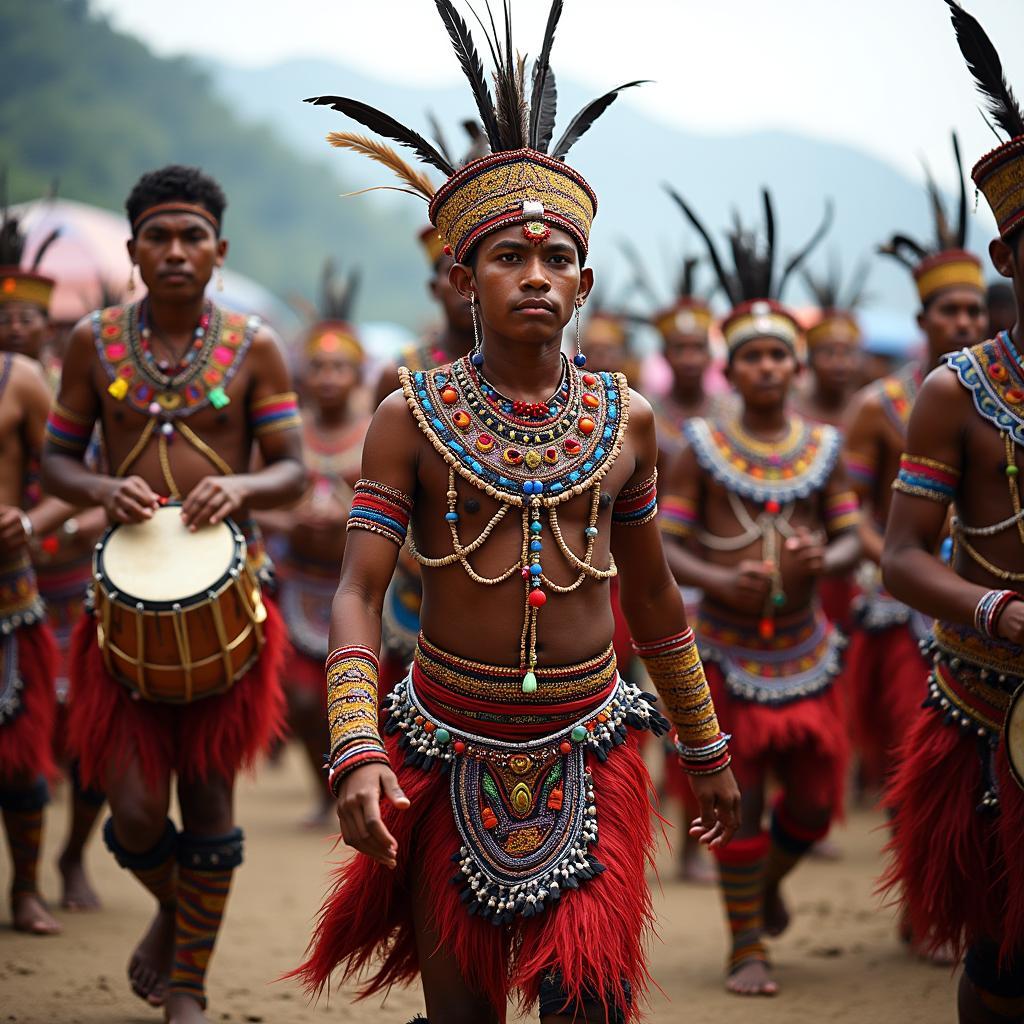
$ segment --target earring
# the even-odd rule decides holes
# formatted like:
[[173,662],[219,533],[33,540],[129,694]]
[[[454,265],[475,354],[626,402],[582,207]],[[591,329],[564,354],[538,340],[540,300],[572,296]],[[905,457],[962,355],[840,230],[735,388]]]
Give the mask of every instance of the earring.
[[575,331],[576,353],[573,357],[573,362],[575,366],[582,369],[586,365],[587,361],[586,355],[582,353],[581,346],[580,311],[582,306],[582,302],[577,302],[575,312]]
[[136,268],[136,264],[132,263],[128,280],[126,286],[125,291],[128,296],[134,293],[136,286],[135,278]]
[[484,362],[484,358],[481,348],[481,343],[477,312],[477,306],[475,292],[471,297],[471,311],[474,339],[474,346],[470,358],[472,365],[478,369],[482,367]]
[[217,274],[216,289],[219,293],[224,291],[224,285],[223,272],[221,267],[217,267]]

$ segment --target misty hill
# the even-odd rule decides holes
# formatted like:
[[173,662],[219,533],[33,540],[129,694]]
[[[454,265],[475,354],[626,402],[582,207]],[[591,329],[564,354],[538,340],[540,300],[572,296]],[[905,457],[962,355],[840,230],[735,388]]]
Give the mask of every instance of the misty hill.
[[[654,120],[631,105],[628,94],[621,97],[571,153],[572,163],[586,174],[601,200],[592,244],[593,262],[615,296],[621,295],[629,275],[618,254],[617,241],[626,236],[646,250],[656,289],[667,297],[672,278],[671,261],[687,249],[699,252],[699,241],[660,186],[668,180],[693,204],[711,229],[725,227],[735,206],[747,217],[760,216],[759,186],[768,184],[776,201],[779,246],[783,255],[793,252],[810,235],[822,214],[826,195],[837,200],[837,217],[831,236],[818,255],[837,250],[848,273],[860,258],[872,257],[871,305],[913,312],[915,296],[908,273],[888,259],[871,256],[877,244],[896,230],[931,237],[930,219],[923,185],[863,151],[829,141],[775,131],[725,136],[690,133]],[[388,82],[383,64],[380,78],[371,78],[346,66],[318,61],[287,61],[259,71],[214,65],[209,73],[237,113],[268,124],[307,153],[332,157],[334,165],[361,187],[391,183],[388,172],[355,155],[330,152],[323,138],[328,131],[353,125],[337,112],[302,104],[302,98],[326,93],[360,97],[429,135],[428,109],[439,117],[451,148],[458,150],[464,140],[457,123],[472,113],[467,88],[408,88]],[[559,81],[560,128],[592,95],[573,83]],[[411,208],[419,213],[423,205],[410,197],[384,193],[339,201],[345,204],[372,203],[377,209]],[[972,221],[971,244],[980,253],[995,230],[984,208]],[[792,302],[809,299],[801,281],[786,295]]]

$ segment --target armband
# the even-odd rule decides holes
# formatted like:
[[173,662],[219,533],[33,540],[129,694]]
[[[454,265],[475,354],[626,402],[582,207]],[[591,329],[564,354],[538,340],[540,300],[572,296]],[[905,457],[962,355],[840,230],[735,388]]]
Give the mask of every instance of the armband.
[[47,421],[45,435],[47,440],[62,450],[79,457],[84,455],[89,446],[92,435],[93,420],[74,413],[55,402],[51,408]]
[[638,484],[623,490],[619,495],[613,506],[612,515],[612,524],[626,526],[638,526],[646,524],[655,518],[658,510],[657,495],[657,469],[652,475]]
[[859,504],[856,494],[852,491],[846,491],[829,497],[826,502],[825,515],[826,531],[830,537],[856,526],[860,520],[860,513]]
[[400,547],[404,544],[412,511],[412,500],[396,489],[372,480],[361,479],[356,483],[346,526],[347,530],[364,529],[387,538]]
[[997,639],[996,628],[999,619],[1006,606],[1013,601],[1022,599],[1021,595],[1011,590],[989,590],[979,601],[974,614],[974,624],[979,633],[991,639]]
[[688,628],[681,633],[657,641],[634,644],[634,649],[641,659],[667,709],[676,731],[675,744],[685,770],[694,775],[712,774],[725,769],[731,762],[728,746],[729,736],[721,731],[692,629]]
[[300,426],[301,422],[296,392],[288,392],[270,396],[253,403],[250,409],[250,424],[256,438]]
[[862,453],[845,452],[843,457],[843,461],[850,480],[867,490],[873,489],[877,479],[877,467],[874,461]]
[[699,520],[695,503],[681,497],[669,496],[660,503],[659,510],[659,527],[663,534],[681,539],[686,539],[693,535],[699,525]]
[[332,650],[326,661],[327,707],[331,746],[328,761],[328,786],[335,796],[341,780],[355,769],[369,763],[389,764],[378,726],[378,692],[379,662],[374,652],[365,646],[349,645]]
[[921,456],[913,456],[905,453],[901,456],[899,472],[892,486],[894,490],[947,505],[953,501],[960,478],[959,471],[943,463]]

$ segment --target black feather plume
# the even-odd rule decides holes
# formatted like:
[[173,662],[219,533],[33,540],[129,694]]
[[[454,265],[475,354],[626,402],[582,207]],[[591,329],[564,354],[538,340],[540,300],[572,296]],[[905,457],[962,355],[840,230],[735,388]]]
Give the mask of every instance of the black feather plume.
[[978,89],[986,99],[987,108],[995,123],[1011,138],[1024,135],[1024,115],[1004,75],[998,52],[977,20],[962,8],[956,0],[946,0],[949,7],[959,46]]
[[344,114],[373,131],[411,149],[424,161],[448,176],[455,174],[455,168],[422,136],[405,126],[389,115],[361,101],[339,96],[320,96],[306,99],[305,102],[317,105],[325,105]]
[[534,64],[530,105],[529,145],[534,149],[544,153],[553,135],[557,105],[557,93],[553,71],[550,66],[550,55],[556,29],[563,10],[563,0],[552,0],[539,54]]
[[814,249],[820,242],[831,227],[834,215],[834,206],[831,199],[827,199],[823,219],[819,226],[805,245],[793,256],[785,264],[777,289],[777,297],[781,299],[786,284],[791,274],[800,267]]
[[492,151],[497,151],[501,148],[500,137],[495,110],[481,60],[466,22],[456,10],[450,0],[435,0],[435,4],[448,32],[461,66],[470,84],[481,120]]
[[927,164],[923,162],[926,190],[931,207],[935,231],[935,248],[937,252],[957,247],[957,243],[951,239],[951,233],[941,193],[933,177]]
[[956,242],[957,247],[963,249],[966,245],[968,226],[968,206],[967,187],[957,133],[955,131],[951,134],[959,187],[959,201]]
[[764,295],[770,296],[773,282],[775,246],[775,223],[774,212],[770,193],[766,187],[762,191],[762,198],[764,209],[766,244],[767,272],[767,281]]
[[323,319],[351,323],[355,298],[359,288],[361,277],[359,269],[355,266],[345,278],[339,275],[333,260],[327,259],[324,264],[321,275],[321,314]]
[[453,157],[449,148],[441,125],[434,113],[428,110],[427,117],[430,124],[432,136],[438,150],[444,159],[454,166],[457,162]]
[[34,271],[38,270],[44,256],[48,250],[61,234],[61,227],[56,227],[46,237],[37,249],[31,264],[30,269]]
[[552,147],[550,155],[556,159],[562,160],[574,144],[582,137],[595,121],[615,100],[621,90],[645,84],[649,80],[636,80],[622,85],[608,92],[587,104],[573,119],[557,143]]
[[735,305],[739,302],[734,280],[727,272],[710,233],[685,201],[671,186],[666,184],[665,188],[668,194],[679,207],[685,216],[701,236],[706,246],[711,263],[723,291],[730,302]]

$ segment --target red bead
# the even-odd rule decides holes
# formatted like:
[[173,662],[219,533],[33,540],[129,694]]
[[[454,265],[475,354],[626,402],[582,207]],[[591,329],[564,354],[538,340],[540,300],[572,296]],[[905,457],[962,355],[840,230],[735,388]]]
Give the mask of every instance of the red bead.
[[583,417],[579,420],[578,427],[581,432],[588,435],[593,432],[596,426],[594,420],[588,417]]
[[465,743],[461,741],[455,741],[453,745],[454,751],[459,754],[463,753],[465,750]]
[[590,387],[597,383],[597,378],[593,374],[587,373],[582,376],[583,383],[587,386]]
[[566,453],[571,456],[578,454],[581,450],[581,443],[575,439],[570,437],[565,439],[564,446]]
[[582,401],[584,405],[590,408],[597,408],[600,403],[597,396],[589,393],[585,393],[582,397]]
[[528,603],[533,608],[541,608],[546,604],[547,596],[545,592],[539,588],[531,591],[528,597]]
[[773,619],[769,618],[762,618],[759,623],[759,634],[762,639],[768,640],[773,638],[775,634],[775,624]]
[[562,741],[559,747],[562,754],[568,755],[572,750],[572,746],[570,742],[566,741]]
[[48,535],[41,540],[41,549],[48,554],[54,554],[59,550],[60,544],[59,539],[54,535]]
[[779,502],[772,500],[768,500],[765,504],[765,508],[768,513],[774,515],[778,514],[781,510]]
[[458,399],[458,394],[456,390],[450,387],[446,387],[441,393],[441,400],[447,404],[454,404]]

